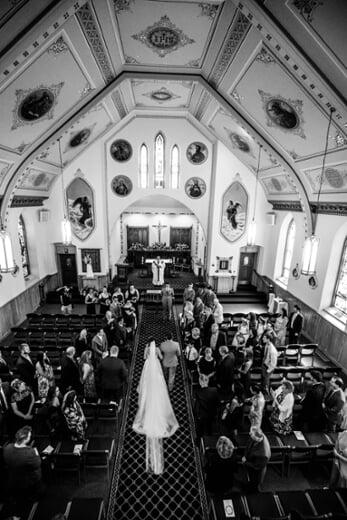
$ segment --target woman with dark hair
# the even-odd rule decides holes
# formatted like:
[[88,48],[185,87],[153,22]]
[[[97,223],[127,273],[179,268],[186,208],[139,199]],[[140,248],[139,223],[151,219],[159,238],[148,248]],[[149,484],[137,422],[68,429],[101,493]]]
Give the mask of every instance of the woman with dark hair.
[[98,300],[98,299],[95,294],[95,290],[93,288],[89,288],[89,289],[85,297],[86,310],[86,314],[90,315],[92,314],[96,314],[96,304]]
[[206,347],[204,350],[203,355],[197,363],[198,369],[199,374],[202,374],[206,376],[210,386],[210,382],[215,375],[216,371],[216,362],[213,356],[213,352],[211,347]]
[[34,395],[30,388],[25,383],[19,379],[14,379],[11,384],[11,388],[12,394],[10,398],[11,404],[11,409],[12,413],[10,419],[11,432],[14,434],[17,430],[27,425],[30,425],[33,417],[32,411],[34,406],[35,400]]
[[79,364],[80,375],[81,377],[81,382],[83,386],[84,397],[87,399],[91,399],[96,398],[95,379],[94,368],[92,362],[92,350],[87,350],[82,353]]
[[122,292],[120,287],[116,287],[112,296],[112,300],[113,299],[116,297],[120,303],[121,304],[123,305],[124,303],[124,296]]
[[61,408],[61,396],[59,388],[56,386],[54,387],[50,387],[48,391],[45,403],[39,411],[39,415],[42,423],[43,423],[44,429],[49,435],[52,440],[61,438],[62,434],[64,430],[64,422],[62,413]]
[[77,399],[76,391],[72,390],[66,393],[64,397],[62,406],[62,410],[66,423],[68,429],[71,435],[72,441],[80,441],[85,439],[87,424],[83,411]]
[[55,386],[55,382],[53,370],[50,360],[45,352],[38,352],[37,357],[37,361],[35,366],[36,370],[36,375],[38,383],[38,394],[39,398],[43,401],[46,399],[48,391],[51,386]]
[[288,321],[288,316],[287,311],[284,307],[281,312],[281,315],[277,317],[274,326],[274,330],[277,336],[277,345],[280,346],[284,346],[286,342],[286,338]]
[[84,351],[89,349],[90,347],[91,341],[86,328],[83,328],[80,332],[75,339],[74,345],[75,347],[76,353],[76,357],[78,357],[79,358]]
[[136,316],[138,320],[138,304],[140,297],[139,291],[135,288],[134,284],[130,284],[128,288],[125,293],[125,302],[130,302],[135,310]]
[[103,315],[104,316],[105,314],[109,309],[111,301],[111,295],[108,291],[106,286],[104,286],[102,291],[99,293],[98,298],[100,309],[99,314]]

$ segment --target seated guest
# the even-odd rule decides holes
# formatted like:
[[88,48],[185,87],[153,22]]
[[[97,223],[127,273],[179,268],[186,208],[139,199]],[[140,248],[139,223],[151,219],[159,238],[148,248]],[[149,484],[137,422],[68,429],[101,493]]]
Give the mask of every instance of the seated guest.
[[209,378],[200,372],[199,381],[199,389],[196,391],[194,405],[194,414],[196,422],[196,429],[197,437],[199,438],[203,436],[212,435],[212,427],[217,414],[219,401],[217,389],[213,387],[209,387]]
[[270,418],[270,422],[274,430],[278,433],[284,435],[290,434],[292,431],[293,409],[294,405],[294,396],[293,394],[294,388],[293,384],[289,381],[284,380],[281,386],[274,391],[271,389],[270,391],[273,398],[273,410]]
[[341,412],[343,408],[345,401],[345,396],[343,390],[343,382],[341,378],[334,376],[329,382],[325,397],[323,403],[323,408],[325,417],[326,429],[328,431],[335,431],[341,420]]
[[80,376],[81,381],[83,388],[83,394],[85,399],[88,400],[93,399],[97,397],[95,383],[94,368],[92,362],[92,354],[91,350],[87,350],[82,353],[79,364]]
[[7,445],[3,448],[3,458],[7,467],[8,471],[6,482],[8,500],[12,504],[11,509],[13,509],[14,519],[24,518],[24,511],[27,506],[38,499],[42,493],[44,489],[42,482],[41,467],[41,459],[37,450],[31,446],[32,434],[32,429],[28,426],[24,426],[15,433],[15,442]]
[[229,350],[227,346],[220,346],[219,349],[220,360],[217,366],[216,371],[216,379],[217,387],[219,391],[221,399],[226,400],[230,400],[233,388],[234,378],[234,372],[235,358],[233,354]]
[[63,415],[65,419],[67,427],[70,433],[72,441],[81,441],[85,439],[85,435],[87,426],[87,422],[84,415],[83,411],[77,399],[76,391],[70,390],[65,394],[62,405],[62,409]]
[[271,456],[271,451],[269,441],[259,427],[252,426],[250,430],[250,438],[246,447],[244,456],[242,458],[242,462],[245,466],[247,470],[249,478],[249,485],[248,489],[250,493],[260,492],[260,486],[264,480],[267,466],[267,464]]
[[98,301],[97,295],[96,294],[94,288],[89,288],[87,293],[85,297],[86,313],[88,315],[92,315],[96,314],[96,304]]
[[206,347],[203,352],[203,355],[199,360],[197,364],[199,374],[203,375],[207,378],[209,385],[211,380],[215,375],[216,371],[216,362],[212,354],[212,350],[210,347]]
[[288,323],[288,318],[287,311],[284,307],[281,312],[280,316],[277,317],[274,326],[274,332],[276,333],[277,337],[277,345],[280,346],[284,346],[286,343],[286,338]]
[[18,375],[19,379],[20,379],[35,392],[36,390],[36,383],[35,379],[36,373],[35,366],[30,356],[30,346],[26,343],[22,343],[19,347],[19,351],[20,353],[16,363],[16,368]]
[[10,412],[10,384],[7,382],[3,382],[0,376],[0,445],[2,444],[3,438],[8,429],[9,416]]
[[37,357],[36,368],[36,372],[38,392],[38,397],[43,401],[46,399],[48,391],[51,386],[55,386],[55,380],[52,366],[50,360],[45,352],[38,352]]
[[265,399],[261,389],[260,385],[255,384],[251,385],[250,389],[252,396],[250,399],[251,407],[249,413],[249,419],[251,424],[251,428],[255,427],[260,429],[261,427],[263,417],[263,413],[265,405]]
[[78,334],[75,339],[74,346],[75,346],[76,356],[79,358],[84,351],[89,349],[90,347],[91,342],[86,328],[83,328]]
[[206,487],[209,492],[218,496],[222,496],[231,492],[234,479],[234,475],[236,471],[236,460],[234,454],[234,446],[231,440],[224,436],[220,436],[216,445],[216,453],[210,452],[207,453],[206,480]]
[[138,319],[138,304],[140,297],[139,291],[135,288],[134,284],[130,284],[129,287],[125,293],[125,302],[130,302],[135,310],[136,316]]
[[200,328],[202,325],[202,314],[204,310],[204,305],[200,297],[197,296],[194,303],[193,313],[196,327]]
[[193,343],[188,343],[185,348],[184,353],[187,369],[191,372],[196,371],[197,369],[197,362],[199,358],[199,354],[195,347]]
[[299,423],[303,431],[310,432],[314,432],[322,430],[322,427],[325,423],[325,417],[323,409],[323,401],[325,393],[325,386],[322,380],[323,378],[321,372],[314,370],[306,374],[306,377],[310,379],[310,384],[302,401],[301,400],[302,409],[300,414]]
[[215,357],[218,357],[218,350],[220,346],[226,345],[226,334],[222,331],[219,330],[219,326],[217,323],[213,323],[211,326],[210,334],[209,334],[206,345],[207,346],[211,348],[213,352]]
[[66,349],[65,354],[62,360],[61,367],[61,379],[60,383],[61,389],[63,393],[70,389],[74,389],[78,394],[82,390],[80,381],[79,370],[77,362],[75,358],[75,348],[71,346]]
[[93,353],[93,362],[95,367],[97,367],[102,358],[107,354],[108,347],[108,343],[107,338],[105,332],[103,328],[100,328],[97,333],[92,339],[92,343],[91,345]]
[[123,306],[124,302],[124,296],[122,292],[120,287],[116,287],[112,296],[112,299],[117,298],[120,304],[121,303]]
[[106,286],[104,286],[102,290],[99,294],[98,296],[98,300],[100,308],[99,313],[100,314],[104,316],[105,314],[109,309],[109,308],[111,301],[111,295],[108,291]]
[[19,379],[14,379],[11,384],[11,396],[10,394],[11,407],[10,426],[11,432],[13,435],[16,431],[24,426],[30,425],[33,418],[33,413],[32,413],[35,401],[34,395],[30,387],[24,382]]
[[215,298],[213,302],[213,314],[215,323],[219,325],[223,322],[224,318],[223,313],[223,307],[220,303],[218,299],[219,298]]
[[104,399],[119,403],[122,396],[124,387],[128,379],[128,371],[123,361],[118,358],[119,348],[116,346],[112,346],[110,350],[110,355],[102,359],[96,371],[96,378],[101,395],[99,396]]

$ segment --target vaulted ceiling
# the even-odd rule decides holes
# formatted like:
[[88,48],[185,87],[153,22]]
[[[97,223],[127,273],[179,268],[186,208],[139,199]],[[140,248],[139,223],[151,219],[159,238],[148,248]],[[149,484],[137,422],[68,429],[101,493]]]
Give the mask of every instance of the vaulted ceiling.
[[[205,2],[190,0],[2,0],[0,4],[0,189],[2,217],[18,197],[49,196],[51,186],[60,173],[59,138],[64,166],[111,129],[116,130],[135,117],[165,115],[188,118],[215,138],[221,141],[249,168],[256,172],[260,143],[263,148],[260,167],[260,178],[269,200],[297,201],[305,210],[315,200],[321,183],[321,201],[347,202],[347,34],[345,28],[347,5],[346,0],[242,0],[212,0]],[[328,151],[324,173],[321,177],[325,140],[331,107],[335,107],[328,139]]]

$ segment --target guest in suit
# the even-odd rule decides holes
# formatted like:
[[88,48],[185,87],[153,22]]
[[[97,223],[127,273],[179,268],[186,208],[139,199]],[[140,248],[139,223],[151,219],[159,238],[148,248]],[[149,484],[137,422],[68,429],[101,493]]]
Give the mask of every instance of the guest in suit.
[[300,336],[303,326],[303,316],[300,308],[298,305],[294,305],[294,312],[290,315],[288,323],[289,340],[289,344],[295,344],[299,343]]
[[60,384],[62,392],[64,393],[68,390],[71,389],[75,390],[78,394],[82,392],[82,387],[80,381],[79,367],[75,358],[75,348],[71,346],[66,349],[65,355],[62,360],[61,367],[61,380]]
[[103,328],[100,328],[96,335],[92,338],[92,345],[91,343],[93,354],[93,359],[95,367],[97,367],[97,366],[103,357],[107,354],[108,346],[107,336],[106,335]]
[[219,391],[222,400],[230,400],[233,388],[234,378],[234,374],[235,356],[229,350],[227,346],[220,346],[219,349],[220,360],[217,366],[216,373],[216,377],[217,387]]
[[113,345],[110,350],[110,355],[101,360],[96,371],[96,380],[98,383],[98,387],[100,395],[103,399],[113,401],[119,403],[123,393],[123,389],[128,379],[128,372],[124,362],[118,358],[119,349],[118,346]]
[[17,360],[16,367],[18,373],[19,379],[25,382],[27,386],[28,386],[35,392],[36,387],[35,380],[36,371],[35,366],[30,356],[30,348],[28,344],[22,343],[19,347],[20,354]]
[[231,492],[234,479],[234,474],[236,473],[237,463],[234,453],[234,445],[228,437],[222,436],[218,439],[216,446],[216,452],[211,451],[207,453],[206,480],[206,486],[208,491],[218,496],[222,496]]
[[224,332],[219,330],[219,326],[216,322],[211,325],[211,328],[206,345],[207,346],[211,348],[215,357],[218,357],[218,351],[219,347],[220,347],[227,344],[226,335]]
[[179,343],[173,340],[173,337],[171,333],[168,333],[164,342],[160,344],[160,349],[163,355],[163,368],[164,374],[168,384],[169,392],[173,389],[176,371],[178,363],[178,359],[181,353],[180,350]]
[[209,306],[204,306],[204,310],[201,316],[202,330],[202,337],[203,345],[206,346],[208,345],[208,341],[211,334],[211,328],[214,323],[214,318],[212,308],[208,307]]
[[170,285],[169,283],[165,283],[164,287],[161,291],[162,298],[163,318],[165,320],[172,320],[173,316],[173,308],[174,294],[174,290]]
[[207,286],[204,290],[202,297],[202,302],[203,300],[204,305],[212,309],[213,309],[214,305],[214,300],[216,299],[216,295],[212,290],[210,286]]
[[271,451],[269,441],[260,428],[253,426],[250,430],[250,438],[246,447],[244,456],[242,458],[242,462],[247,469],[249,477],[249,492],[259,492],[259,488],[264,479],[266,471],[267,464],[271,456]]
[[184,289],[183,296],[183,304],[184,304],[188,301],[190,301],[192,303],[194,302],[195,296],[195,291],[193,287],[193,283],[189,283],[187,287]]
[[323,409],[323,401],[326,389],[324,384],[322,381],[322,374],[318,371],[314,370],[307,373],[306,377],[310,378],[310,385],[301,403],[302,405],[302,410],[300,414],[299,423],[303,431],[312,432],[320,431],[325,421],[325,417]]
[[323,408],[325,417],[326,427],[326,431],[335,431],[341,420],[341,412],[343,408],[345,401],[345,396],[343,390],[343,382],[341,378],[334,376],[330,381],[327,390],[323,403]]
[[7,382],[3,382],[0,377],[0,444],[2,444],[4,434],[7,433],[10,410],[10,384]]
[[126,345],[127,339],[127,330],[124,324],[124,320],[123,317],[119,317],[116,321],[115,326],[113,332],[113,344],[119,346],[120,350],[124,349]]
[[200,372],[199,381],[200,388],[197,390],[195,395],[194,412],[196,424],[197,437],[212,435],[212,427],[217,414],[219,401],[218,392],[215,387],[209,387],[209,378]]
[[198,295],[195,300],[193,312],[195,323],[196,327],[200,328],[202,323],[202,314],[204,309],[204,305],[200,297]]

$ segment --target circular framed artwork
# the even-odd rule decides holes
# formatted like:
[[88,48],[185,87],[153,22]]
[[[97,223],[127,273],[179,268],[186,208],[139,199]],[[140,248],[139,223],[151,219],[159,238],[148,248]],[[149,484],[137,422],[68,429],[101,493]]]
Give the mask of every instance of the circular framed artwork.
[[22,120],[30,122],[38,120],[50,111],[54,103],[54,94],[49,89],[45,88],[40,88],[31,93],[24,98],[20,105],[18,109],[18,115]]
[[205,144],[204,144],[200,142],[193,142],[188,146],[186,154],[189,161],[193,164],[197,165],[201,164],[206,161],[206,160],[208,156],[208,150]]
[[273,98],[268,101],[266,105],[266,110],[267,114],[271,120],[274,124],[288,130],[294,129],[298,127],[300,120],[298,115],[295,109],[287,102],[281,99]]
[[189,179],[188,180],[185,185],[185,191],[188,196],[188,197],[196,199],[200,198],[205,194],[206,190],[206,184],[204,180],[198,177],[193,177]]
[[81,130],[70,139],[69,143],[70,147],[76,147],[85,142],[89,137],[92,131],[88,128],[86,128]]
[[114,193],[118,196],[124,197],[129,195],[131,192],[133,187],[132,182],[129,177],[122,175],[117,175],[112,179],[111,183],[111,187]]
[[131,158],[132,154],[132,148],[131,144],[127,141],[122,139],[118,139],[112,143],[110,149],[110,153],[113,159],[119,162],[125,162],[129,160]]
[[311,275],[308,279],[308,283],[311,289],[316,289],[318,286],[318,281],[316,276],[315,275]]

